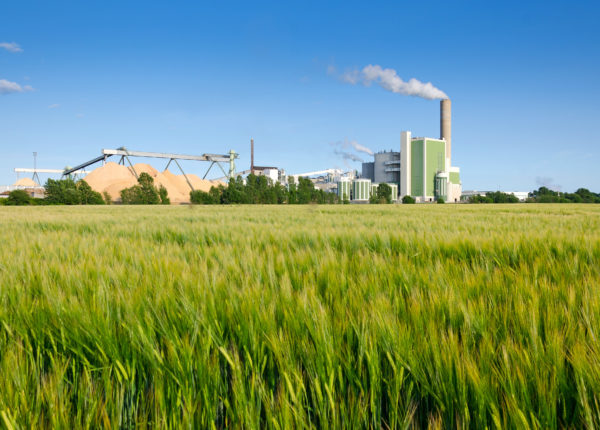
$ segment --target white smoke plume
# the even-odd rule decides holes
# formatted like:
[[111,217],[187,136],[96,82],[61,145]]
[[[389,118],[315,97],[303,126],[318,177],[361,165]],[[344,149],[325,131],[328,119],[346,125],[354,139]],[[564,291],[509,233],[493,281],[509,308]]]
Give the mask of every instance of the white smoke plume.
[[346,149],[352,149],[358,152],[365,153],[372,156],[375,153],[371,149],[363,145],[362,145],[355,141],[350,141],[346,139],[344,140],[330,143],[330,145],[341,148]]
[[337,149],[334,149],[334,154],[341,156],[343,160],[358,162],[364,162],[364,160],[358,156],[349,152]]
[[384,69],[378,65],[369,65],[360,70],[351,70],[341,75],[342,80],[353,85],[360,83],[369,86],[374,82],[386,90],[395,93],[411,96],[420,97],[431,100],[436,99],[444,99],[449,97],[443,91],[437,88],[430,82],[425,83],[413,78],[407,81],[399,77],[395,69],[388,68]]
[[355,150],[359,152],[362,152],[372,156],[373,154],[374,156],[374,152],[369,148],[359,144],[355,141],[350,141],[349,143],[353,148]]
[[341,156],[345,161],[365,162],[362,158],[355,154],[349,151],[352,150],[358,152],[364,153],[368,155],[374,155],[374,152],[369,148],[354,141],[346,140],[329,143],[335,147],[334,154]]

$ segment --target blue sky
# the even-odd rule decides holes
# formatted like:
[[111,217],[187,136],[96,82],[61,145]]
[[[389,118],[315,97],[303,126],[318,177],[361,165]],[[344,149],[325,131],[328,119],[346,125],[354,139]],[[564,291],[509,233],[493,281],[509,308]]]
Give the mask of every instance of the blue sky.
[[[346,166],[331,143],[350,140],[375,150],[399,150],[401,130],[434,137],[439,136],[439,101],[391,93],[376,85],[349,84],[340,79],[342,73],[372,64],[394,69],[401,78],[429,82],[449,95],[453,104],[453,165],[460,166],[464,189],[530,190],[547,184],[569,192],[581,186],[600,192],[598,129],[600,125],[600,31],[600,5],[596,2],[478,2],[474,1],[412,2],[216,2],[206,5],[201,2],[68,1],[20,1],[3,3],[0,18],[0,93],[0,148],[0,185],[15,182],[14,167],[31,167],[33,150],[38,152],[38,167],[61,168],[98,156],[101,149],[125,146],[130,149],[184,153],[225,153],[231,148],[240,153],[239,170],[249,166],[249,139],[255,138],[255,164],[280,166],[290,173]],[[185,168],[198,173],[207,166],[187,164]]]

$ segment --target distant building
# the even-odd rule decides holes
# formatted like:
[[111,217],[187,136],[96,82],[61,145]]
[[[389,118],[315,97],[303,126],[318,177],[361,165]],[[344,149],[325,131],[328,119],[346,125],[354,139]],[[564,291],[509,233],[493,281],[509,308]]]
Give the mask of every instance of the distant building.
[[447,143],[445,139],[439,139],[423,137],[412,138],[410,131],[404,131],[401,135],[401,196],[409,195],[422,202],[429,202],[442,198],[446,201],[453,202],[459,202],[462,191],[459,168],[451,166],[451,160],[447,151]]
[[362,173],[361,177],[377,183],[392,183],[399,184],[400,180],[400,163],[401,161],[400,152],[392,151],[385,151],[374,154],[374,161],[365,163],[362,164]]

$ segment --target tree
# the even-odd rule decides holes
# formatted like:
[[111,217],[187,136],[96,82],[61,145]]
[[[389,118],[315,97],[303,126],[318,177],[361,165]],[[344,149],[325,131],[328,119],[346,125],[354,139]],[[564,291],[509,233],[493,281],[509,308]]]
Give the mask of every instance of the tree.
[[101,194],[93,190],[85,180],[75,182],[70,178],[59,180],[48,179],[45,185],[45,198],[44,200],[46,204],[64,204],[68,205],[89,204],[106,204]]
[[310,179],[303,177],[298,177],[297,199],[296,203],[300,204],[315,203],[319,202],[319,191],[321,190],[316,190],[313,183]]
[[76,183],[76,188],[78,192],[78,198],[81,204],[87,204],[100,205],[105,204],[101,194],[93,190],[85,180],[81,180]]
[[298,202],[298,197],[297,186],[295,182],[295,178],[292,176],[288,176],[288,203],[293,204],[294,204]]
[[[154,180],[148,173],[144,172],[138,176],[138,185],[121,190],[120,194],[122,202],[125,204],[158,204],[162,201],[158,191],[154,185]],[[165,198],[168,199],[168,195],[165,194]]]
[[190,192],[190,199],[192,203],[197,204],[216,204],[220,203],[220,199],[219,188],[215,187],[211,187],[210,191],[206,192],[199,190],[195,190]]
[[159,188],[159,192],[160,202],[162,205],[168,205],[170,204],[170,200],[168,196],[168,192],[166,188],[161,184]]
[[386,203],[388,204],[392,202],[392,188],[386,183],[382,183],[378,185],[376,192],[376,203]]
[[405,204],[415,204],[415,199],[409,195],[405,195],[402,199],[402,203]]
[[144,204],[144,198],[141,187],[138,185],[133,186],[128,188],[126,188],[120,191],[121,200],[123,204]]
[[158,192],[154,184],[154,180],[147,172],[143,172],[139,175],[138,182],[140,185],[143,198],[144,204],[156,204],[160,203],[160,197]]
[[6,200],[5,204],[11,206],[30,205],[32,202],[31,196],[25,190],[17,189],[10,192]]
[[44,187],[45,189],[45,198],[49,204],[64,204],[71,205],[80,203],[80,198],[76,183],[71,178],[67,178],[62,180],[58,180],[48,179]]
[[103,198],[105,202],[105,204],[109,205],[112,204],[112,199],[110,194],[106,191],[104,191],[103,194]]

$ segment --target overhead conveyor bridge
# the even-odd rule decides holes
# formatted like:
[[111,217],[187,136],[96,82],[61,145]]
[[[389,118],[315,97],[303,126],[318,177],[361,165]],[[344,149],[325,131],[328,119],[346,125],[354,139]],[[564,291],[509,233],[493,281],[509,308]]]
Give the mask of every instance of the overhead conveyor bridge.
[[[182,173],[191,189],[194,190],[193,186],[177,160],[186,160],[206,162],[211,163],[203,177],[204,180],[215,163],[221,170],[226,177],[231,178],[235,176],[235,159],[240,156],[234,151],[230,150],[228,154],[213,154],[191,155],[138,151],[133,151],[122,147],[117,149],[102,149],[102,155],[72,168],[65,169],[63,172],[64,177],[98,162],[105,162],[110,156],[120,156],[119,164],[125,165],[125,161],[127,161],[134,175],[138,177],[137,173],[131,162],[129,157],[163,158],[169,160],[165,168],[165,170],[169,167],[170,163],[174,161]],[[221,163],[229,163],[229,173],[226,172]]]

